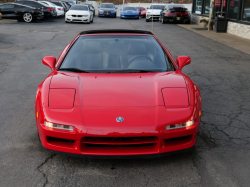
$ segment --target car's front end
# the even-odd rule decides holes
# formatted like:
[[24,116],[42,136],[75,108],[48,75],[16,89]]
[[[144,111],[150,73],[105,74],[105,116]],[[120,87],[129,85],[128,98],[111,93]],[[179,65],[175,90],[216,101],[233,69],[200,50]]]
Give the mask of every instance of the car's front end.
[[116,17],[116,9],[101,8],[98,10],[98,16],[101,17]]
[[37,127],[42,145],[48,150],[57,153],[81,157],[103,157],[112,158],[113,156],[127,158],[131,156],[136,157],[157,157],[181,151],[189,150],[195,145],[200,124],[202,107],[199,89],[186,75],[181,72],[181,68],[192,60],[188,57],[177,58],[178,66],[170,54],[151,32],[145,31],[111,30],[105,31],[86,31],[79,34],[63,51],[57,62],[54,57],[47,57],[43,59],[43,63],[51,67],[52,73],[39,85],[36,96],[36,105],[35,110]]
[[90,21],[90,14],[88,13],[77,13],[70,11],[68,11],[65,15],[65,21],[68,22],[76,22],[89,23]]
[[146,18],[146,22],[151,21],[159,21],[160,19],[160,13],[165,6],[164,4],[153,4],[147,9]]
[[139,19],[139,12],[136,8],[132,7],[126,7],[123,9],[121,9],[121,13],[120,17],[123,18],[130,18]]
[[143,18],[147,17],[146,16],[147,10],[142,10],[141,13],[140,17],[141,16]]

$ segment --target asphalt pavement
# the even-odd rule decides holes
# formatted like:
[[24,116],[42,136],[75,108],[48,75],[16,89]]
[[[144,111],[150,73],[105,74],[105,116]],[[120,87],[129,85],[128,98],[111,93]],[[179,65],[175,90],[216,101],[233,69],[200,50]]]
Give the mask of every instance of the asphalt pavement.
[[[35,23],[0,24],[0,31],[0,169],[0,187],[31,186],[128,186],[223,186],[229,187],[238,186],[249,186],[250,182],[250,93],[250,55],[210,39],[174,24],[166,24],[146,22],[145,19],[133,20],[121,20],[117,18],[101,18],[95,17],[93,24],[70,23],[66,24],[62,18]],[[182,55],[190,56],[192,60],[191,64],[182,69],[199,87],[201,91],[203,108],[201,126],[197,143],[195,149],[189,153],[175,155],[154,159],[137,159],[123,160],[81,159],[52,154],[42,148],[38,140],[35,119],[35,97],[37,87],[50,72],[50,68],[42,64],[42,59],[45,55],[58,57],[64,48],[80,31],[95,29],[120,29],[131,29],[152,30],[159,39],[169,50],[175,58]]]

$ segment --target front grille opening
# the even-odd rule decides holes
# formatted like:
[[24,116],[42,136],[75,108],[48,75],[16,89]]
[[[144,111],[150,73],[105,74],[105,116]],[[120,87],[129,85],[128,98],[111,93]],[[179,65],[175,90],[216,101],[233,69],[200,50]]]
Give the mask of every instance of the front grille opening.
[[150,139],[154,139],[157,137],[151,136],[147,136],[143,137],[86,137],[83,139],[88,140],[98,140],[102,141],[100,140],[116,141],[133,141],[137,140]]
[[179,141],[190,141],[192,137],[192,135],[187,135],[189,136],[176,137],[178,138],[165,139],[165,142],[168,143]]
[[114,145],[100,144],[85,144],[86,147],[105,147],[116,148],[131,147],[141,147],[154,146],[154,143],[148,143],[146,144],[137,144],[123,145]]
[[75,143],[75,140],[64,139],[60,138],[51,137],[47,136],[47,140],[49,143],[53,142],[57,142],[70,143]]

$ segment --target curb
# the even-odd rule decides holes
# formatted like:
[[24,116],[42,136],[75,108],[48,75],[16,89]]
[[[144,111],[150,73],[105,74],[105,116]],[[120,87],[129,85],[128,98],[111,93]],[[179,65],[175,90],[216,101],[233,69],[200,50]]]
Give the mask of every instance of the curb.
[[6,19],[2,19],[1,21],[0,19],[0,24],[10,24],[8,23],[12,24],[17,23],[19,22],[16,20]]

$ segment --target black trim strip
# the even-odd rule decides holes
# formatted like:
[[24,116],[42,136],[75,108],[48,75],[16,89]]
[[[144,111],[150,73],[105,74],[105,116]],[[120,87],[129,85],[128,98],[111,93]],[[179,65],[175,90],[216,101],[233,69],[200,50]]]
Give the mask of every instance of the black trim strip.
[[111,29],[109,30],[95,30],[83,31],[79,34],[81,35],[88,34],[94,34],[109,33],[127,33],[142,34],[146,34],[153,35],[153,33],[149,31],[138,30],[134,30],[120,29]]
[[140,155],[122,156],[105,156],[89,155],[85,155],[75,154],[63,152],[56,151],[48,149],[44,147],[46,150],[52,153],[66,156],[73,157],[83,158],[98,159],[138,159],[142,158],[145,159],[156,158],[168,156],[170,155],[183,153],[188,152],[192,150],[194,146],[189,148],[177,151],[170,152],[158,154],[144,155]]

